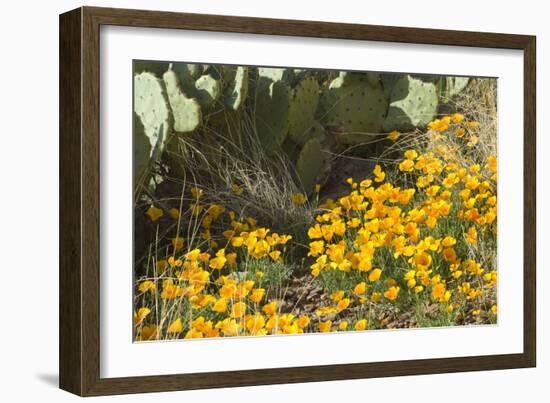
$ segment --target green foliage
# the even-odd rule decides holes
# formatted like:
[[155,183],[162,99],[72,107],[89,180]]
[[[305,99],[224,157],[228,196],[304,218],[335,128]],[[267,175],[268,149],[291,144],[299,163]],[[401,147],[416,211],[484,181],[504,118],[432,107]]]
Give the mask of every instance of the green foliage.
[[195,98],[203,109],[203,111],[208,111],[214,104],[220,96],[222,90],[220,81],[216,70],[210,67],[196,64],[180,63],[172,63],[169,68],[174,72],[178,79],[181,90],[188,98]]
[[282,81],[287,81],[291,79],[292,73],[291,69],[280,68],[276,68],[258,67],[257,72],[258,70],[258,77],[266,78],[273,82]]
[[161,77],[164,72],[169,68],[169,64],[164,62],[148,61],[135,61],[133,65],[134,74],[138,74],[144,72],[154,73],[157,77]]
[[174,120],[174,130],[183,133],[188,133],[194,131],[200,125],[202,115],[200,105],[195,99],[187,97],[182,90],[178,76],[173,70],[169,70],[164,73],[163,78],[165,84],[168,97]]
[[211,75],[208,74],[200,76],[195,83],[196,90],[194,96],[203,108],[207,108],[213,105],[215,101],[219,98],[221,91],[221,86],[219,80],[214,79]]
[[300,184],[304,190],[308,193],[312,191],[320,173],[323,165],[323,159],[321,149],[321,144],[318,138],[312,138],[306,142],[300,152],[296,164],[296,170]]
[[341,72],[338,77],[331,82],[328,89],[323,91],[320,102],[321,122],[325,125],[338,127],[347,132],[377,133],[381,131],[388,105],[384,92],[379,80],[369,79],[364,74],[356,73]]
[[384,94],[388,101],[389,102],[393,88],[395,84],[402,76],[403,75],[398,74],[388,73],[384,73],[379,75],[383,86]]
[[194,82],[196,80],[203,74],[204,70],[204,66],[200,64],[182,63],[171,63],[170,67],[178,76],[184,87],[184,89],[188,91],[191,90]]
[[469,82],[469,77],[447,76],[439,78],[438,84],[439,90],[439,94],[442,99],[448,99],[453,97],[465,89]]
[[[242,272],[247,274],[246,279],[257,281],[259,286],[267,288],[275,287],[279,287],[287,281],[292,276],[292,266],[288,263],[278,262],[265,260],[247,259],[245,263],[238,269],[242,269]],[[256,272],[262,272],[263,274],[262,278],[258,280],[255,275]]]
[[258,137],[264,149],[269,152],[274,150],[283,143],[287,135],[289,122],[290,87],[286,82],[281,80],[275,81],[267,77],[259,76],[256,83],[254,118]]
[[244,103],[248,93],[249,81],[248,77],[249,73],[249,68],[240,66],[236,67],[227,66],[222,68],[222,76],[227,86],[224,91],[224,106],[231,110],[238,110]]
[[151,152],[151,145],[147,136],[143,125],[139,116],[134,112],[133,127],[134,132],[133,141],[133,149],[134,157],[133,161],[134,183],[138,181],[147,171],[147,168],[149,164]]
[[149,140],[151,148],[151,157],[156,159],[160,154],[164,148],[165,143],[171,130],[172,122],[170,111],[166,94],[163,84],[154,74],[147,72],[143,72],[134,76],[134,111],[139,117],[144,129],[144,134]]
[[292,92],[289,108],[289,135],[297,144],[304,144],[308,139],[308,133],[313,124],[319,100],[319,85],[315,79],[311,78],[302,80]]
[[[338,147],[368,143],[376,137],[372,135],[396,129],[402,131],[424,126],[435,117],[440,98],[453,96],[467,86],[468,78],[415,76],[389,73],[368,73],[325,71],[314,71],[302,69],[262,67],[255,69],[252,78],[249,67],[139,61],[134,63],[135,110],[143,127],[143,133],[136,132],[136,136],[144,136],[149,140],[151,158],[157,159],[165,149],[167,139],[173,132],[190,134],[196,132],[201,144],[205,144],[208,130],[237,141],[241,128],[233,123],[247,121],[252,123],[255,135],[264,150],[270,155],[283,150],[290,161],[295,161],[299,179],[308,192],[324,164],[320,154],[320,146],[339,153]],[[326,135],[332,132],[339,134],[332,137]],[[306,156],[312,156],[313,161],[306,161]],[[202,126],[206,131],[197,132]],[[248,97],[250,87],[253,96]],[[135,141],[141,144],[143,137]]]
[[383,126],[384,131],[399,130],[411,130],[417,127],[423,127],[434,118],[437,112],[438,104],[438,98],[435,84],[409,75],[404,75],[395,82],[392,89],[390,99],[390,104],[387,116]]

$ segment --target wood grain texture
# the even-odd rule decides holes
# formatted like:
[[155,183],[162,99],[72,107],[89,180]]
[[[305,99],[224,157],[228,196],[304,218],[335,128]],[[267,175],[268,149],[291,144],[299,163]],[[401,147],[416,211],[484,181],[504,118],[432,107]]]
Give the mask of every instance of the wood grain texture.
[[524,260],[524,349],[525,360],[529,362],[532,367],[536,366],[536,37],[529,37],[525,44],[524,51],[524,171],[524,248],[523,252]]
[[[238,17],[85,7],[63,14],[60,19],[60,388],[84,396],[222,387],[337,380],[422,374],[532,367],[536,362],[535,284],[536,280],[536,206],[535,79],[536,44],[533,36],[318,22]],[[100,225],[100,208],[99,63],[100,25],[113,25],[327,38],[512,49],[524,50],[524,159],[525,163],[524,194],[524,353],[517,354],[319,366],[122,378],[100,378],[100,282]]]
[[59,282],[59,324],[60,328],[59,355],[60,387],[76,394],[82,394],[81,384],[82,370],[82,320],[81,287],[82,282],[81,253],[81,178],[80,174],[81,146],[81,10],[78,9],[60,16],[59,56],[60,60],[59,83],[60,101],[59,108],[60,142],[59,146],[60,186],[59,225],[60,229],[59,256],[60,265]]

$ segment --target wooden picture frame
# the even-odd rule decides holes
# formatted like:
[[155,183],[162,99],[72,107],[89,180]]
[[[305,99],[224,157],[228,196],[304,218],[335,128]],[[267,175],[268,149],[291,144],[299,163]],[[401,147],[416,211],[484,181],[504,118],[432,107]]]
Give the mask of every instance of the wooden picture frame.
[[[60,337],[60,388],[78,395],[85,396],[289,383],[472,371],[534,367],[536,362],[536,157],[535,139],[536,87],[536,42],[534,36],[320,22],[287,20],[87,7],[82,7],[60,15]],[[99,144],[100,82],[100,29],[102,25],[161,28],[343,39],[508,49],[518,49],[524,51],[524,218],[523,273],[524,289],[523,312],[524,317],[523,354],[513,354],[301,367],[116,378],[100,378],[99,252],[100,238],[100,174],[99,170],[100,150]]]

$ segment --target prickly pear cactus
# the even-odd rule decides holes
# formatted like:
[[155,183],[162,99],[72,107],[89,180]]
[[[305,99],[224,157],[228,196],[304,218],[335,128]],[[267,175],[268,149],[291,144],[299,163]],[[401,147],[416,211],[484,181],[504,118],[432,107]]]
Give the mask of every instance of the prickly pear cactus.
[[308,70],[304,69],[292,69],[291,78],[291,84],[292,86],[296,86],[301,80],[305,79],[308,75]]
[[194,94],[197,100],[203,108],[210,108],[219,97],[221,93],[221,86],[220,81],[215,79],[210,75],[206,74],[199,77],[195,83],[196,90]]
[[381,83],[381,75],[378,73],[367,73],[366,76],[368,83],[374,88],[380,85]]
[[259,77],[263,77],[269,79],[274,82],[284,80],[288,82],[292,75],[292,69],[279,68],[258,67],[257,71]]
[[230,66],[224,68],[222,73],[224,81],[228,84],[224,92],[224,106],[231,110],[237,110],[243,105],[248,93],[248,68],[240,66],[238,67],[228,67]]
[[306,141],[312,138],[316,138],[323,142],[325,138],[326,134],[325,128],[316,120],[312,122],[311,126],[308,131],[306,136],[307,140]]
[[148,72],[144,72],[134,76],[134,111],[139,117],[144,129],[145,136],[148,138],[151,148],[150,156],[154,159],[158,157],[162,151],[172,127],[172,121],[167,97],[161,81],[153,74]]
[[335,126],[344,132],[360,132],[364,134],[364,142],[370,138],[369,133],[377,133],[381,131],[388,105],[384,92],[379,80],[369,79],[364,74],[341,72],[338,77],[332,80],[327,90],[323,91],[320,102],[320,120],[326,126]]
[[391,93],[396,82],[403,76],[402,74],[388,73],[381,73],[380,76],[384,92],[384,94],[388,100],[388,103],[391,97]]
[[186,88],[187,85],[192,86],[192,83],[200,77],[204,73],[205,66],[200,64],[184,63],[171,63],[168,67],[172,70],[177,74],[185,90],[188,90],[192,88]]
[[423,127],[436,116],[438,105],[437,87],[434,83],[413,77],[410,75],[403,75],[393,86],[390,98],[390,105],[386,119],[383,126],[384,131],[399,130],[410,130],[416,127]]
[[280,80],[274,81],[266,77],[259,76],[256,83],[254,118],[257,132],[260,142],[265,150],[269,152],[272,151],[283,143],[288,132],[289,120],[290,88],[286,82]]
[[169,68],[169,64],[164,62],[150,61],[134,61],[133,66],[134,74],[138,74],[144,72],[149,72],[154,74],[158,77],[162,77],[162,74]]
[[456,77],[447,76],[445,77],[441,77],[438,84],[439,88],[439,94],[442,99],[447,99],[451,98],[461,92],[468,85],[469,81],[469,77],[462,77],[454,76]]
[[219,75],[216,68],[213,66],[183,63],[171,63],[170,70],[174,71],[179,81],[181,91],[189,98],[195,98],[203,109],[207,113],[213,106],[220,96],[222,91]]
[[308,139],[308,130],[312,127],[319,100],[319,84],[315,79],[309,78],[301,81],[292,92],[290,101],[288,133],[292,140],[299,144],[304,144]]
[[163,79],[165,84],[169,102],[172,111],[174,122],[174,130],[183,133],[188,133],[194,131],[200,125],[202,116],[200,104],[195,99],[187,97],[181,89],[177,74],[173,70],[169,70],[163,74]]
[[133,128],[133,150],[134,156],[133,161],[134,183],[136,183],[146,174],[150,161],[151,152],[152,148],[140,118],[136,113],[134,113]]
[[315,184],[322,169],[323,163],[323,159],[321,151],[321,144],[318,138],[310,138],[304,145],[298,156],[296,164],[296,172],[301,186],[306,193],[310,193],[313,189]]

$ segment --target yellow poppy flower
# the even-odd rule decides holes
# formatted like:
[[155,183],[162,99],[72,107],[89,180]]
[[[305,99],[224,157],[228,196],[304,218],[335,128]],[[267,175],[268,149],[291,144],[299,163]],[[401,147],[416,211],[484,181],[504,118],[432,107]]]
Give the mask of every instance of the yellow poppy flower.
[[237,258],[237,254],[235,253],[229,253],[224,257],[226,257],[227,263],[230,265],[234,265],[236,262]]
[[383,171],[380,165],[376,164],[374,169],[373,172],[373,173],[375,176],[375,182],[383,182],[385,179],[386,174]]
[[141,282],[138,287],[139,291],[143,293],[147,292],[148,291],[154,292],[156,289],[155,283],[153,281],[147,280],[142,282]]
[[151,326],[143,326],[141,329],[140,334],[137,339],[143,341],[155,340],[159,338],[158,326],[154,325],[149,325]]
[[276,313],[277,309],[277,301],[271,301],[271,302],[263,306],[263,309],[262,307],[263,312],[269,315],[272,315]]
[[338,302],[338,301],[342,300],[345,294],[346,293],[342,290],[340,290],[333,292],[330,296],[330,297],[334,302]]
[[469,244],[473,245],[477,243],[477,238],[478,234],[476,229],[474,228],[476,227],[470,227],[465,235],[466,242]]
[[193,187],[192,189],[191,187],[191,193],[194,199],[199,199],[203,194],[203,190],[197,187]]
[[446,288],[444,284],[443,283],[439,283],[432,287],[432,298],[436,300],[439,300],[443,298],[445,294],[446,290]]
[[152,310],[146,307],[141,307],[143,308],[139,308],[137,312],[134,313],[134,324],[137,325],[141,324],[146,317],[150,314],[151,311]]
[[296,193],[292,195],[291,198],[294,204],[298,205],[302,205],[306,203],[307,199],[307,197],[302,193]]
[[270,254],[269,255],[273,261],[281,261],[281,251],[273,251],[268,253]]
[[352,301],[348,298],[344,298],[339,301],[338,300],[337,307],[338,311],[340,312],[348,308],[351,302]]
[[398,296],[400,289],[401,288],[397,286],[393,286],[384,292],[384,297],[389,300],[392,301],[394,301]]
[[167,260],[162,259],[162,260],[157,261],[155,266],[158,273],[164,273],[168,266],[168,264]]
[[296,320],[296,324],[301,328],[305,328],[305,327],[309,326],[310,322],[310,318],[306,315],[302,315]]
[[212,311],[220,313],[226,312],[227,308],[227,299],[222,297],[214,303],[215,304],[211,306]]
[[355,323],[354,328],[357,331],[362,331],[366,329],[368,324],[368,321],[365,319],[361,319]]
[[162,209],[152,206],[147,210],[146,215],[148,215],[150,217],[151,221],[155,222],[156,221],[161,217],[165,214],[164,213]]
[[171,208],[169,211],[170,216],[174,219],[177,220],[180,216],[180,212],[179,210],[175,208]]
[[238,302],[232,305],[230,317],[233,318],[238,318],[242,317],[246,313],[247,307],[245,303],[243,302]]
[[397,141],[401,134],[399,131],[395,130],[391,132],[390,132],[387,137],[390,140],[394,142]]
[[323,321],[319,322],[318,326],[320,332],[329,332],[331,331],[332,321],[328,320],[324,322]]
[[354,291],[356,294],[361,295],[365,294],[366,290],[366,283],[364,282],[360,282],[355,286]]
[[184,238],[180,237],[175,237],[177,238],[173,238],[172,241],[171,240],[173,246],[176,251],[181,249],[183,247],[185,240]]
[[414,169],[414,161],[413,161],[409,159],[404,159],[399,165],[399,170],[403,172],[412,172]]
[[256,313],[256,314],[248,316],[245,321],[245,325],[251,335],[256,335],[265,325],[265,320],[264,316],[259,313]]
[[181,333],[183,330],[183,326],[182,322],[180,318],[178,318],[170,324],[167,330],[168,333],[173,333],[171,334],[177,333]]
[[382,272],[382,270],[378,268],[374,269],[369,273],[368,279],[371,283],[372,282],[379,280]]
[[244,191],[242,187],[236,184],[233,184],[232,187],[232,192],[237,195],[242,195],[243,191]]
[[258,303],[261,301],[265,294],[265,289],[261,288],[257,288],[259,289],[253,289],[249,297],[250,300],[256,303]]
[[456,124],[457,124],[461,123],[464,119],[464,115],[463,115],[459,113],[454,113],[451,117],[452,122]]

